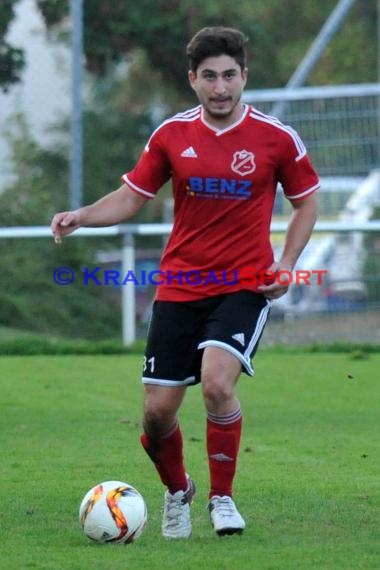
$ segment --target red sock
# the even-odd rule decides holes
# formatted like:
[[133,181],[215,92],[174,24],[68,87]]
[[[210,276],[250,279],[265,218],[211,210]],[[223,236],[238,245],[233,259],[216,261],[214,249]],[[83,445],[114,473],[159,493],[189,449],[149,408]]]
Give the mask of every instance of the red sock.
[[209,462],[210,478],[210,489],[209,498],[215,495],[222,496],[232,496],[232,488],[234,476],[236,471],[237,459],[239,449],[242,425],[242,418],[240,406],[236,411],[225,416],[217,416],[208,412],[207,423],[207,449]]
[[141,442],[146,452],[154,464],[164,485],[168,487],[169,492],[172,494],[180,490],[186,491],[188,487],[188,483],[183,458],[183,441],[180,428],[178,422],[171,431],[163,437],[159,439],[152,439],[144,433],[141,436]]

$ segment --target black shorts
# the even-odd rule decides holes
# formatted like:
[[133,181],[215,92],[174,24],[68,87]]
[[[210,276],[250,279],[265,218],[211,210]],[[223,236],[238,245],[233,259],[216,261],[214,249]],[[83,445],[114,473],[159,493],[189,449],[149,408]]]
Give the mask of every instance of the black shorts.
[[251,363],[251,359],[255,353],[269,314],[270,301],[261,294],[245,290],[189,302],[154,301],[143,367],[142,383],[171,386],[192,385],[200,382],[201,362],[204,348],[208,346],[220,347],[230,352],[241,362],[243,371],[250,375],[254,373]]

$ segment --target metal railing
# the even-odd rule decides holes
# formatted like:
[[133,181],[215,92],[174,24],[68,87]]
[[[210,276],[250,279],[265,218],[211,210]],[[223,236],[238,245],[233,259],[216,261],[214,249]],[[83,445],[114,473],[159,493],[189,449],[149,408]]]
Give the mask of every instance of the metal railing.
[[[165,236],[171,233],[172,224],[148,223],[146,224],[124,224],[103,228],[81,228],[66,239],[78,237],[91,237],[122,236],[122,276],[135,269],[135,236]],[[122,333],[123,344],[128,346],[136,340],[135,297],[135,285],[131,281],[121,287]],[[314,229],[314,234],[331,232],[343,234],[355,232],[380,232],[380,220],[362,222],[344,222],[322,221],[317,223]],[[19,239],[48,238],[53,239],[50,226],[34,226],[32,227],[6,227],[0,228],[0,239]],[[283,234],[287,228],[287,222],[273,222],[271,226],[271,234]]]

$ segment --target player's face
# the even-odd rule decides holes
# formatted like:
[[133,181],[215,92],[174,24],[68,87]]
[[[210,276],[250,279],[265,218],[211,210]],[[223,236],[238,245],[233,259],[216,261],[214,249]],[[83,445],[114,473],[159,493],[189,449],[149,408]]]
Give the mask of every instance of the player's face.
[[225,55],[207,58],[200,64],[195,73],[190,70],[189,75],[190,84],[196,93],[198,98],[204,109],[204,116],[207,121],[216,126],[223,127],[233,123],[239,119],[243,110],[243,105],[241,101],[241,95],[247,80],[247,69],[242,70],[238,64],[232,57]]

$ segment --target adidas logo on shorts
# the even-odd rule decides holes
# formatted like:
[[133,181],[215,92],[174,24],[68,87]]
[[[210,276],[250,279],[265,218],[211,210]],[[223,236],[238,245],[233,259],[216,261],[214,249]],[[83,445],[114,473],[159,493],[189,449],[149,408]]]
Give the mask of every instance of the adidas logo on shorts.
[[233,335],[232,334],[232,338],[237,341],[244,347],[245,345],[245,337],[244,333],[237,333]]

